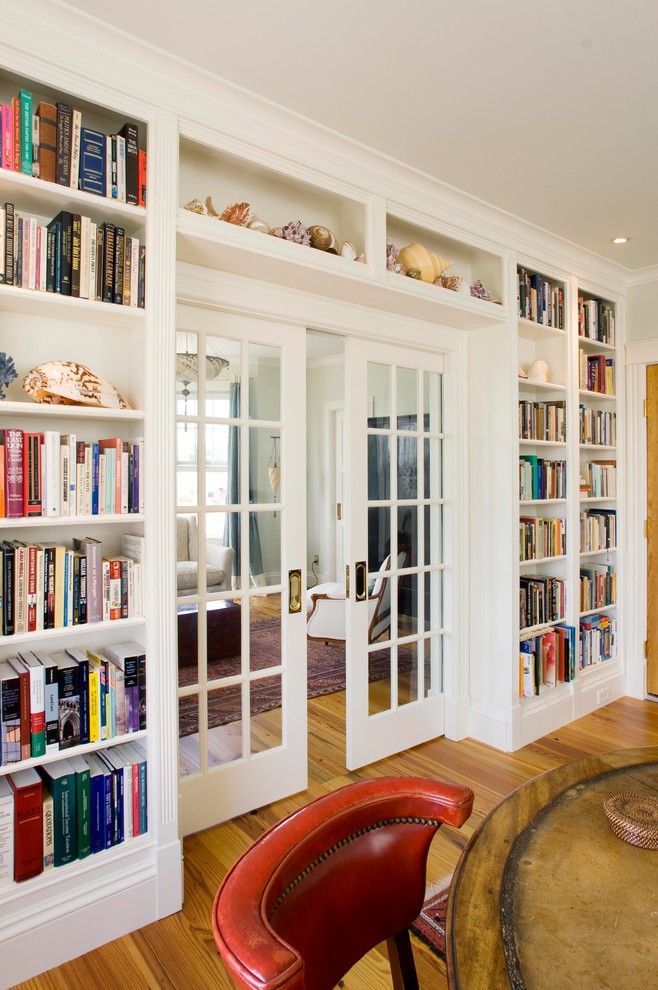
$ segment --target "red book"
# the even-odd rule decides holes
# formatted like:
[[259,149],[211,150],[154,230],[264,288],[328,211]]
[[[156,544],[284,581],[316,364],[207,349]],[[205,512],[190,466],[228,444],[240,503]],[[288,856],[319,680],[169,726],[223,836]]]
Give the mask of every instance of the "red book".
[[14,148],[13,171],[21,172],[21,103],[20,96],[12,98],[13,118]]
[[41,435],[36,432],[25,432],[23,440],[24,449],[23,456],[23,515],[26,517],[42,515],[42,472],[41,449]]
[[28,554],[27,575],[27,632],[36,631],[37,627],[37,547],[34,545],[28,545],[27,550]]
[[122,597],[121,574],[121,561],[118,559],[109,559],[109,580],[110,586],[109,609],[109,619],[122,619]]
[[9,657],[8,662],[19,677],[20,707],[20,728],[21,750],[21,760],[28,760],[31,755],[31,730],[30,707],[31,686],[29,670],[19,657]]
[[5,494],[6,518],[23,518],[23,480],[24,450],[23,431],[18,429],[5,429]]
[[40,874],[43,870],[43,832],[42,781],[35,768],[27,768],[7,775],[14,794],[14,881],[19,882]]
[[147,169],[147,153],[143,150],[139,150],[138,157],[138,205],[144,207],[146,204],[146,185],[147,179],[146,175]]
[[5,518],[6,513],[5,490],[5,430],[0,428],[0,518]]

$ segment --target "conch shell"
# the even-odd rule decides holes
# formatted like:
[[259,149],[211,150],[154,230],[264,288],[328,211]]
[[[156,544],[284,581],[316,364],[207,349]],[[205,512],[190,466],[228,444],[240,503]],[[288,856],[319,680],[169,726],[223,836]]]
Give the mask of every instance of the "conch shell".
[[434,253],[418,243],[414,243],[402,248],[399,252],[398,260],[406,274],[419,272],[418,275],[411,275],[429,283],[434,283],[452,263],[443,257]]
[[250,205],[245,202],[229,205],[223,212],[220,217],[221,220],[237,225],[245,225],[248,221],[250,213]]
[[51,361],[35,367],[22,379],[22,386],[26,393],[36,402],[47,404],[70,405],[83,405],[101,408],[122,409],[130,409],[130,405],[123,395],[109,382],[84,365],[73,362]]

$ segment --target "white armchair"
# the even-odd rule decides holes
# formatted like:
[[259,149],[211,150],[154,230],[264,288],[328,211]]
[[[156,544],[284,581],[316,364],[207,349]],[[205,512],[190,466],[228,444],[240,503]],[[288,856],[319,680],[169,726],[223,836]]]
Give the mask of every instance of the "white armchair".
[[[316,586],[307,592],[307,638],[329,642],[340,642],[346,640],[345,584],[328,582]],[[391,621],[390,610],[390,576],[386,572],[391,568],[391,554],[382,562],[378,575],[368,596],[367,606],[369,615],[368,642],[373,643],[389,630]],[[408,548],[399,549],[397,565],[398,569],[406,567],[408,559]]]
[[[199,555],[197,519],[195,515],[177,515],[177,590],[179,595],[196,594],[198,586],[198,561]],[[206,542],[206,589],[210,594],[231,589],[234,552],[232,548]]]

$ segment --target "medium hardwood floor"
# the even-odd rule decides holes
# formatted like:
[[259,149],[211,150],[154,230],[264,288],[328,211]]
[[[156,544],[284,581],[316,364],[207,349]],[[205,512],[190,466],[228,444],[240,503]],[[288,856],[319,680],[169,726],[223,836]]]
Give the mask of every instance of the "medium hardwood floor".
[[[428,883],[450,875],[471,832],[501,799],[533,776],[568,761],[621,748],[658,745],[658,703],[624,698],[512,754],[504,754],[471,740],[456,742],[441,738],[353,773],[345,773],[343,758],[344,736],[344,693],[309,701],[309,790],[300,794],[185,839],[185,903],[182,911],[20,985],[21,990],[82,990],[101,985],[114,990],[141,990],[145,988],[172,990],[231,990],[231,985],[215,952],[210,921],[212,901],[218,885],[227,868],[262,830],[309,799],[356,779],[393,774],[433,776],[467,784],[475,791],[474,813],[461,831],[444,826],[433,841],[428,868]],[[349,973],[344,982],[347,990],[390,990],[391,983],[384,946],[374,950]],[[421,990],[441,990],[446,987],[445,966],[421,942],[413,941]],[[97,923],[102,926],[102,910]]]

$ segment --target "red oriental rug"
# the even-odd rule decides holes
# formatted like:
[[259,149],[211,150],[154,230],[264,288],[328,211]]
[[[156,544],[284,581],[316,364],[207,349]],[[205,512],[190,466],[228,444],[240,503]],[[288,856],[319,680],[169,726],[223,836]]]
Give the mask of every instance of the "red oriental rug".
[[[345,647],[343,643],[326,643],[321,641],[307,640],[307,696],[313,698],[345,690]],[[281,663],[280,622],[269,619],[254,624],[250,632],[250,665],[252,670],[261,670]],[[219,690],[210,691],[208,698],[208,713],[209,729],[241,719],[241,698],[239,684]],[[252,682],[250,705],[252,715],[278,708],[281,702],[280,674]],[[179,736],[185,736],[198,732],[198,703],[196,697],[179,698]],[[208,662],[208,680],[237,675],[240,671],[241,663],[239,655]],[[390,675],[390,653],[386,648],[372,652],[369,656],[369,680],[374,682]],[[197,683],[197,666],[180,666],[179,671],[179,687]],[[399,651],[398,665],[400,673],[411,670],[411,651],[402,647]]]
[[429,946],[440,958],[445,959],[446,947],[446,933],[445,928],[447,904],[450,887],[450,877],[436,886],[440,889],[430,895],[426,900],[421,913],[411,927],[411,933],[419,938]]

